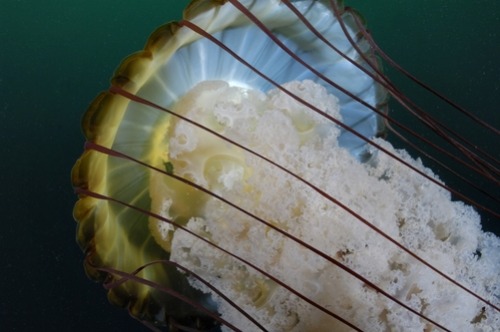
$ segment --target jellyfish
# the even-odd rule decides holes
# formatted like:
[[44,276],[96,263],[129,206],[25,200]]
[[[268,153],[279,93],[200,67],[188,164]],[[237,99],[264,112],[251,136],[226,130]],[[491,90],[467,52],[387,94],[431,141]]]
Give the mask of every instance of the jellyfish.
[[[499,238],[481,230],[478,210],[497,219],[496,205],[479,203],[446,184],[419,159],[393,147],[386,137],[396,136],[467,182],[472,182],[458,170],[431,155],[437,151],[498,187],[497,161],[428,114],[396,88],[382,71],[382,62],[402,70],[376,46],[360,15],[339,1],[195,0],[188,5],[181,21],[167,24],[154,31],[143,51],[126,58],[115,73],[109,90],[98,95],[84,115],[85,150],[72,171],[72,182],[79,199],[74,208],[78,243],[86,254],[85,269],[90,278],[104,282],[110,302],[128,309],[131,315],[154,330],[187,331],[252,331],[475,330],[494,331],[500,327]],[[462,154],[455,156],[389,115],[388,102],[390,97]],[[493,190],[479,187],[478,192],[497,203]],[[467,113],[488,131],[498,135],[498,130]],[[461,112],[466,111],[436,93]],[[431,94],[436,92],[414,79]],[[419,148],[428,144],[433,153]]]

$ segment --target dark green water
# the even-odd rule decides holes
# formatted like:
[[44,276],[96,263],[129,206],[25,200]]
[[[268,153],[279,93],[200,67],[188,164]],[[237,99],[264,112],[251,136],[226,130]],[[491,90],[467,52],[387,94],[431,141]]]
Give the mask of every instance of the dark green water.
[[[144,328],[128,317],[127,313],[108,304],[101,286],[88,281],[82,269],[82,254],[74,239],[75,225],[70,212],[75,201],[69,179],[70,169],[82,151],[83,139],[80,130],[80,119],[87,106],[98,92],[107,88],[110,76],[123,57],[141,48],[150,32],[164,22],[180,18],[181,9],[188,1],[170,0],[126,1],[108,0],[48,0],[42,1],[0,0],[0,131],[2,140],[0,169],[2,226],[0,234],[0,255],[2,263],[0,277],[0,330],[5,331],[119,331],[136,331]],[[347,4],[357,8],[363,13],[373,34],[383,49],[409,70],[463,106],[494,125],[500,127],[500,68],[497,62],[500,57],[500,2],[496,0],[471,1],[461,0],[346,0]],[[456,127],[469,128],[469,122],[443,111],[443,107],[395,76],[393,80],[427,109],[437,114]],[[498,157],[497,143],[480,131],[473,129],[468,133]],[[498,220],[487,220],[487,229],[498,231]]]

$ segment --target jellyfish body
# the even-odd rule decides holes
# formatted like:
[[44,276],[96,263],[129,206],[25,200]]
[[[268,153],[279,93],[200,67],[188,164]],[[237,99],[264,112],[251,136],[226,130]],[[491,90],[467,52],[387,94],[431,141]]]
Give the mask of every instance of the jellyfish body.
[[[145,50],[126,59],[115,73],[110,90],[97,97],[82,120],[88,147],[73,169],[73,183],[81,197],[75,207],[80,246],[87,252],[86,271],[93,279],[107,279],[109,300],[128,309],[136,318],[153,324],[209,329],[220,324],[235,329],[305,330],[366,329],[374,324],[408,329],[442,327],[439,308],[458,316],[464,312],[452,304],[461,301],[470,306],[460,324],[485,324],[480,309],[499,294],[484,289],[496,286],[492,276],[499,263],[488,271],[470,255],[481,244],[485,255],[498,241],[478,233],[477,215],[465,205],[446,203],[444,213],[436,213],[436,205],[450,197],[447,191],[421,176],[426,174],[439,183],[422,165],[395,151],[385,142],[373,140],[383,134],[387,91],[377,79],[378,67],[371,48],[355,22],[360,18],[335,1],[193,1],[186,10],[182,22],[165,25],[152,34]],[[472,272],[458,273],[453,266],[441,266],[457,248],[465,253],[454,262],[458,265],[475,264],[475,271],[482,271],[481,285],[475,287],[471,296],[458,287],[432,269],[434,264],[463,281],[478,277]],[[411,218],[419,204],[427,204],[431,212],[422,231]],[[435,239],[429,248],[445,252],[444,256],[426,253],[422,239]],[[498,312],[488,306],[487,324],[498,323]],[[425,256],[424,263],[403,249],[407,246]],[[425,191],[430,193],[414,205],[411,197]],[[379,263],[371,254],[385,252]],[[455,229],[444,221],[458,219]],[[317,33],[336,46],[329,48]],[[410,188],[394,191],[402,182]],[[429,232],[420,237],[411,232]]]

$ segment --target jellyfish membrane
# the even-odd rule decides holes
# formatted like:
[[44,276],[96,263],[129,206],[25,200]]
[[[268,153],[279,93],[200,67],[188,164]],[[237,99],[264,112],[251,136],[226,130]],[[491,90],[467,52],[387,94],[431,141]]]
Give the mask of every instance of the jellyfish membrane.
[[[338,1],[194,1],[185,9],[183,21],[163,25],[151,35],[144,50],[125,59],[113,75],[111,87],[96,98],[81,121],[86,141],[84,152],[72,170],[72,182],[79,199],[74,208],[78,243],[86,254],[85,269],[90,278],[104,282],[110,302],[128,309],[132,316],[155,330],[189,331],[242,330],[323,331],[371,330],[377,323],[385,329],[456,330],[499,327],[500,288],[498,284],[498,237],[479,231],[477,212],[470,206],[497,219],[498,198],[490,189],[477,186],[467,175],[474,172],[498,189],[498,161],[434,118],[398,90],[384,74],[380,63],[396,67],[425,89],[471,118],[477,125],[497,136],[498,130],[446,99],[407,73],[379,49],[365,27],[360,14]],[[393,148],[383,139],[387,134],[400,137],[424,156],[446,168],[494,203],[480,204],[442,182],[418,161]],[[387,99],[392,98],[451,147],[445,148],[389,116]],[[381,188],[389,183],[400,188],[391,199]],[[444,164],[436,155],[447,154],[454,162]],[[408,210],[421,208],[425,213],[416,214]],[[452,196],[469,204],[451,202]]]

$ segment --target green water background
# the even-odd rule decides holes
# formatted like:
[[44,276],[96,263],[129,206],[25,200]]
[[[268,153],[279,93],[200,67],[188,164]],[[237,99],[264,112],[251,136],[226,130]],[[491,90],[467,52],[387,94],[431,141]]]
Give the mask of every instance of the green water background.
[[[89,281],[82,270],[82,253],[74,241],[75,225],[70,214],[76,198],[72,192],[69,177],[71,167],[82,151],[83,139],[80,129],[80,118],[88,105],[98,92],[108,87],[108,81],[114,69],[125,56],[141,48],[150,32],[164,22],[180,18],[181,9],[188,1],[170,0],[123,1],[114,0],[59,0],[29,1],[0,0],[0,133],[2,140],[0,170],[0,203],[2,226],[0,233],[0,255],[2,266],[0,277],[0,330],[5,331],[118,331],[136,331],[145,329],[129,317],[125,310],[115,308],[107,303],[102,287]],[[471,1],[461,0],[346,0],[347,4],[356,7],[362,12],[380,46],[409,70],[492,124],[499,126],[500,36],[500,2],[496,0]],[[498,156],[497,142],[490,140],[480,131],[470,129],[472,137],[486,137],[480,142]],[[469,128],[469,122],[444,114],[447,121],[459,127]],[[439,114],[441,106],[432,101],[424,107]],[[412,91],[420,102],[427,103],[427,95]],[[406,89],[406,82],[395,77],[397,84]],[[498,228],[497,220],[488,224],[489,229]]]

